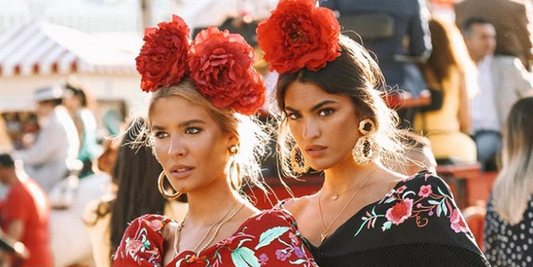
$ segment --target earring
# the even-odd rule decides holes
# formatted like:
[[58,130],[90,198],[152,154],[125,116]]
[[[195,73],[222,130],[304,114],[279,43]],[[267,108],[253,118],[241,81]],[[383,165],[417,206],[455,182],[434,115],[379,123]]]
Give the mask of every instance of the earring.
[[240,176],[241,170],[240,165],[237,161],[236,159],[236,155],[239,151],[239,149],[237,145],[232,145],[229,150],[231,155],[232,155],[232,158],[230,163],[228,172],[230,177],[230,182],[232,189],[236,190],[236,191],[240,190],[240,189],[242,185],[241,174]]
[[162,171],[158,178],[158,188],[163,197],[170,200],[178,198],[182,193],[176,191],[176,193],[172,194],[168,194],[166,190],[164,188],[164,180],[166,176],[164,171]]
[[[292,167],[295,172],[300,174],[307,173],[309,169],[309,165],[306,163],[301,151],[299,151],[299,149],[297,145],[296,145],[292,148],[291,153],[290,162]],[[302,163],[304,164],[302,166],[301,162]],[[299,155],[296,154],[300,153],[299,154]]]
[[361,164],[367,164],[374,160],[378,155],[378,148],[377,144],[372,136],[376,129],[374,122],[370,119],[365,119],[360,122],[359,127],[359,131],[362,135],[357,141],[352,151],[352,155],[356,163]]

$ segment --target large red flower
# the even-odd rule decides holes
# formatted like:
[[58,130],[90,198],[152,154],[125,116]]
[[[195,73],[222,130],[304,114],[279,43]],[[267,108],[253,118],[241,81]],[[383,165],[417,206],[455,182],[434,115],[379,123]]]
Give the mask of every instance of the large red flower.
[[398,225],[402,223],[412,215],[412,211],[413,201],[412,199],[404,199],[395,204],[395,205],[387,210],[386,215],[385,217],[394,224]]
[[216,106],[220,108],[234,107],[236,111],[247,115],[252,114],[257,110],[256,105],[260,107],[263,103],[264,99],[261,101],[265,89],[261,79],[256,74],[252,68],[254,53],[253,48],[247,43],[243,37],[237,34],[230,34],[227,30],[221,31],[215,27],[210,27],[198,34],[194,41],[190,50],[189,58],[190,76],[196,83],[198,90]]
[[259,24],[257,31],[258,37],[258,43],[265,54],[264,59],[271,64],[270,70],[274,70],[280,73],[293,73],[305,67],[309,70],[316,71],[324,67],[327,63],[337,58],[340,54],[339,38],[340,30],[340,26],[332,11],[326,8],[318,8],[314,6],[314,1],[304,0],[281,0],[276,8],[267,20]]
[[147,92],[154,91],[161,86],[167,86],[179,83],[184,75],[188,73],[187,62],[187,54],[190,46],[188,37],[190,31],[186,24],[180,17],[173,15],[172,22],[163,22],[158,24],[158,28],[149,28],[145,30],[144,44],[139,55],[136,59],[137,70],[141,75],[141,86],[142,90]]
[[238,112],[245,115],[252,115],[265,104],[265,95],[266,89],[264,81],[262,76],[253,69],[250,69],[248,82],[243,88],[241,95],[236,100],[233,104],[232,107]]

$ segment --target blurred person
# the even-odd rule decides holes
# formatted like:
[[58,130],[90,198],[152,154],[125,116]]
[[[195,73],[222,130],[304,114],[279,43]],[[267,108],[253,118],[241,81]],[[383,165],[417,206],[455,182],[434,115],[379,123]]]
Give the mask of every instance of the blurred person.
[[[350,23],[350,17],[369,16],[355,24],[363,24],[362,29],[355,29],[357,34],[361,34],[363,46],[374,53],[385,78],[386,83],[394,88],[407,91],[413,96],[418,96],[426,87],[422,73],[417,63],[425,62],[431,53],[431,45],[428,27],[428,11],[424,0],[330,0],[321,2],[321,5],[340,12],[339,19],[345,31],[353,30]],[[400,115],[402,128],[410,128],[414,117],[415,108],[401,108]],[[369,31],[371,35],[380,35],[373,38],[367,38],[364,33]],[[371,20],[378,16],[386,19]],[[344,25],[345,17],[348,17]],[[383,32],[382,35],[376,32]]]
[[12,142],[7,130],[6,126],[5,121],[2,115],[2,111],[0,109],[0,153],[6,153],[12,150]]
[[95,118],[89,108],[89,104],[91,100],[86,89],[67,82],[63,96],[63,104],[67,109],[77,128],[80,142],[80,149],[78,153],[78,159],[83,162],[83,169],[79,172],[79,177],[82,178],[93,173],[92,168],[92,162],[100,154],[100,148],[97,142],[96,133],[97,135],[97,126]]
[[533,8],[530,0],[465,0],[456,2],[454,7],[455,11],[455,22],[458,27],[462,27],[467,20],[471,18],[484,18],[495,26],[496,34],[496,44],[495,53],[498,54],[518,57],[521,61],[527,70],[531,71],[533,60],[533,20],[532,16]]
[[102,147],[103,147],[102,152],[96,160],[96,167],[99,171],[104,172],[111,176],[113,175],[113,170],[115,165],[118,152],[120,145],[120,138],[111,138],[109,139],[104,139]]
[[14,267],[19,264],[23,267],[50,267],[54,265],[50,248],[49,225],[50,206],[46,194],[38,184],[24,172],[21,162],[15,162],[9,154],[0,154],[0,182],[8,186],[9,190],[7,197],[0,205],[0,214],[2,230],[13,239],[21,242],[25,245],[29,252],[29,257],[23,261],[18,263],[12,263]]
[[503,133],[502,168],[495,181],[488,203],[485,224],[485,234],[484,239],[487,258],[493,267],[506,266],[533,266],[533,233],[531,226],[533,222],[533,118],[533,97],[527,97],[518,101],[512,108],[507,119]]
[[281,0],[268,19],[258,26],[258,41],[273,69],[280,73],[276,90],[276,99],[281,115],[278,136],[278,157],[284,175],[295,177],[311,169],[323,172],[324,182],[321,189],[314,194],[288,200],[281,203],[295,218],[300,231],[319,266],[489,266],[482,253],[473,241],[472,236],[455,202],[448,186],[442,179],[429,172],[422,172],[408,176],[393,172],[390,168],[405,160],[404,131],[397,129],[397,114],[387,106],[382,98],[384,83],[380,68],[364,47],[340,33],[340,26],[330,9],[316,7],[309,0]]
[[158,193],[157,177],[163,170],[152,153],[151,149],[147,147],[135,147],[135,140],[141,128],[146,126],[144,120],[138,118],[124,136],[119,148],[113,171],[113,182],[117,188],[116,193],[111,196],[106,196],[102,199],[91,203],[87,206],[84,217],[84,221],[92,243],[94,260],[97,267],[112,266],[112,256],[115,252],[128,225],[132,220],[145,214],[163,214],[176,221],[182,221],[187,211],[187,205],[182,202],[166,199]]
[[497,155],[501,149],[501,130],[503,122],[508,115],[513,104],[521,98],[533,93],[533,84],[530,76],[517,57],[494,55],[496,44],[496,32],[494,26],[487,20],[480,18],[472,18],[467,20],[461,28],[470,56],[477,66],[479,91],[471,98],[471,133],[475,141],[477,150],[477,158],[481,165],[483,171],[496,170]]
[[0,267],[13,267],[11,262],[15,261],[14,258],[15,257],[22,259],[26,259],[28,256],[28,252],[25,246],[19,241],[14,240],[10,237],[0,228]]
[[37,113],[40,129],[37,139],[29,148],[13,152],[13,158],[23,160],[25,168],[28,174],[39,183],[46,192],[50,192],[59,181],[66,177],[70,170],[72,162],[76,160],[79,149],[79,142],[78,133],[74,123],[67,111],[61,104],[63,91],[59,86],[53,86],[37,90],[34,95],[34,98],[37,102]]
[[[316,266],[299,235],[293,218],[285,211],[278,209],[259,211],[247,199],[242,190],[243,183],[264,187],[260,177],[259,156],[264,155],[268,136],[253,115],[263,106],[265,99],[265,88],[262,77],[253,69],[253,49],[242,36],[212,27],[200,32],[191,45],[188,40],[189,28],[180,17],[174,15],[171,22],[158,23],[159,28],[146,29],[145,42],[137,59],[137,69],[141,75],[141,89],[153,92],[148,109],[149,141],[163,170],[158,179],[159,192],[166,198],[176,198],[183,193],[187,194],[188,211],[183,221],[177,222],[165,216],[157,215],[145,215],[134,220],[127,228],[114,258],[114,266],[136,266],[143,265],[166,266],[294,266]],[[168,192],[164,185],[166,179],[176,192]]]
[[99,162],[98,168],[94,168],[94,173],[80,180],[78,188],[72,193],[75,200],[68,209],[53,209],[50,218],[50,226],[52,250],[54,258],[55,266],[69,266],[73,265],[90,266],[94,266],[95,262],[93,255],[93,251],[97,249],[104,249],[105,245],[103,241],[99,246],[93,248],[92,243],[93,235],[87,232],[86,226],[83,222],[87,214],[88,206],[93,206],[102,199],[110,199],[115,187],[112,181],[112,171],[115,161],[117,148],[120,144],[120,140],[116,139],[110,139],[105,151],[95,161]]
[[469,92],[477,91],[476,72],[476,67],[470,59],[467,49],[458,29],[453,25],[434,18],[429,21],[433,51],[428,59],[422,66],[427,85],[435,95],[440,95],[440,105],[432,110],[425,111],[423,107],[417,114],[414,123],[414,130],[427,136],[431,144],[432,150],[436,158],[450,163],[459,162],[476,162],[476,144],[469,136],[470,130],[470,113]]
[[[13,144],[11,139],[7,131],[6,125],[3,115],[2,117],[2,112],[0,109],[0,153],[7,153],[11,152],[13,148]],[[0,200],[4,198],[6,195],[8,190],[6,186],[0,183]]]

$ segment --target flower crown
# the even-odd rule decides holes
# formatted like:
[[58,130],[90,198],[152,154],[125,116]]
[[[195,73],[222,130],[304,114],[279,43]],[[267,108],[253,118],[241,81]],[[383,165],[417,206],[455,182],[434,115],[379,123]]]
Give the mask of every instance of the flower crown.
[[333,13],[330,9],[325,8],[315,7],[314,1],[306,0],[281,0],[269,18],[265,21],[259,24],[257,31],[259,45],[264,53],[264,59],[272,65],[268,69],[277,71],[279,73],[293,73],[305,67],[311,71],[317,71],[326,66],[327,63],[336,59],[340,54],[339,38],[340,30],[340,26]]
[[238,34],[230,34],[227,30],[221,31],[215,27],[210,27],[200,32],[192,43],[189,42],[189,34],[190,30],[182,18],[173,15],[172,22],[163,22],[158,24],[158,28],[150,28],[146,30],[144,39],[145,43],[136,59],[137,69],[141,76],[141,90],[148,92],[154,92],[160,87],[179,83],[186,75],[191,78],[202,95],[208,99],[218,108],[232,108],[237,112],[246,115],[252,115],[264,104],[266,88],[262,77],[253,67],[254,49]]

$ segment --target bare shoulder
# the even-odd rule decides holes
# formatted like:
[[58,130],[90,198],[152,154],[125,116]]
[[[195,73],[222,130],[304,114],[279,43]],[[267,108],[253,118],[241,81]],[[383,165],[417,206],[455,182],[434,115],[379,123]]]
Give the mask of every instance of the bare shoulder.
[[379,177],[379,181],[387,184],[394,185],[401,181],[405,180],[405,179],[409,178],[409,177],[405,175],[386,168],[382,168],[377,172],[375,176]]
[[173,220],[172,220],[163,227],[161,234],[165,241],[173,241],[177,227],[179,226],[179,223],[178,223]]
[[314,197],[316,195],[310,195],[301,197],[295,198],[293,198],[285,200],[283,204],[282,204],[284,208],[290,212],[294,217],[298,217],[306,208]]
[[366,186],[364,191],[366,191],[368,196],[372,201],[371,202],[375,201],[375,196],[383,196],[392,189],[399,183],[409,178],[408,176],[404,175],[388,169],[384,168],[378,170],[374,175],[374,179]]

